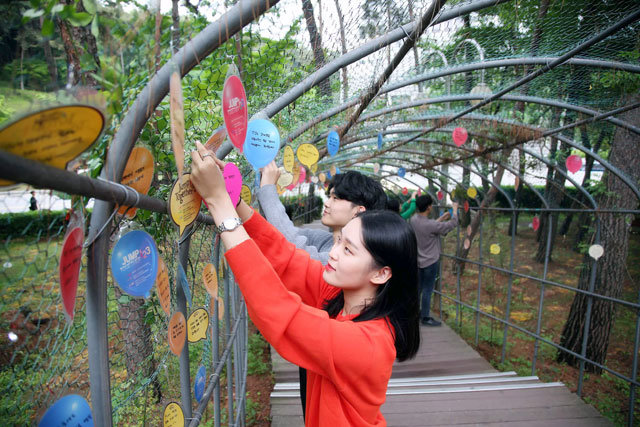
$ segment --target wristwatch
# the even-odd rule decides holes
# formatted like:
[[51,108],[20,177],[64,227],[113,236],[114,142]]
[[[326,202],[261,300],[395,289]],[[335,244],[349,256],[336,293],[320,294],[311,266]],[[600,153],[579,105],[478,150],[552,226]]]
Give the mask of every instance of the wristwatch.
[[220,234],[226,231],[233,231],[242,224],[242,219],[234,217],[224,219],[219,226],[214,224],[214,229],[216,233]]

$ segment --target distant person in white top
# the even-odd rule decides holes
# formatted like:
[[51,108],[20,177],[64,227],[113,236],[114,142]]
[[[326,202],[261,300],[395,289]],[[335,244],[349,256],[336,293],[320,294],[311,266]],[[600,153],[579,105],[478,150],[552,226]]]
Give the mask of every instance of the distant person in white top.
[[417,213],[409,221],[416,235],[418,247],[419,287],[421,302],[421,324],[428,326],[440,326],[441,322],[434,319],[430,316],[431,297],[439,270],[439,260],[441,252],[440,236],[445,235],[458,225],[458,203],[454,202],[452,206],[453,214],[451,219],[447,221],[442,221],[444,216],[437,220],[429,219],[433,200],[429,195],[422,195],[416,198]]

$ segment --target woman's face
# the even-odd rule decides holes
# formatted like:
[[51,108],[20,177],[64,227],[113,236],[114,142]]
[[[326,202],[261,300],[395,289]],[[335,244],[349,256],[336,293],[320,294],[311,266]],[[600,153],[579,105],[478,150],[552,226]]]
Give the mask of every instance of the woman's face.
[[336,240],[329,254],[329,259],[323,274],[323,279],[331,285],[347,290],[359,290],[372,284],[371,280],[376,274],[378,269],[375,266],[374,260],[363,244],[361,221],[359,218],[354,218],[343,227]]
[[325,208],[321,220],[323,224],[333,229],[336,228],[342,228],[362,209],[358,206],[347,200],[341,199],[336,196],[333,188],[332,187],[328,198],[324,205]]

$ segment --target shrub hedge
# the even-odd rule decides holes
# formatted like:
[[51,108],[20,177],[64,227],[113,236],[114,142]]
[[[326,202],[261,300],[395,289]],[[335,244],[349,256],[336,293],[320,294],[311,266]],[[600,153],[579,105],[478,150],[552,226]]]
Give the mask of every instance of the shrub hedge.
[[0,237],[4,240],[10,237],[11,239],[37,236],[37,237],[63,235],[67,211],[57,211],[39,210],[17,213],[10,213],[0,214]]

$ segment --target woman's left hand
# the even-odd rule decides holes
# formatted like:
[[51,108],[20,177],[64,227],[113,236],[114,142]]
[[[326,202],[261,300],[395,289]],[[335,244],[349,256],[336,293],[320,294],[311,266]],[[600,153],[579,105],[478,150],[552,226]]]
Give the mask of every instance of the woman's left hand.
[[218,204],[226,199],[230,200],[229,196],[226,190],[224,178],[222,174],[225,164],[217,158],[199,142],[196,142],[197,150],[192,152],[191,177],[191,181],[194,186],[200,195],[210,207]]

